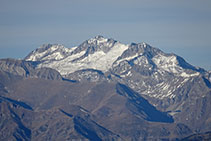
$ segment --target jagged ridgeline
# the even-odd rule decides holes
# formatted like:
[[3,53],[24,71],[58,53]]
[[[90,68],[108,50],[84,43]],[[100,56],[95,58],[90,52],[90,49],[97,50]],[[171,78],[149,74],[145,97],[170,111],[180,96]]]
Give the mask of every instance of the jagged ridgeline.
[[97,36],[83,42],[79,46],[67,48],[62,45],[56,44],[46,44],[34,50],[22,60],[8,59],[0,59],[0,107],[1,111],[0,120],[0,140],[177,140],[190,138],[202,137],[209,138],[209,133],[211,129],[211,73],[201,68],[196,67],[188,63],[181,57],[172,53],[166,53],[157,48],[153,47],[146,43],[133,43],[126,45],[113,39],[109,39],[102,36]]

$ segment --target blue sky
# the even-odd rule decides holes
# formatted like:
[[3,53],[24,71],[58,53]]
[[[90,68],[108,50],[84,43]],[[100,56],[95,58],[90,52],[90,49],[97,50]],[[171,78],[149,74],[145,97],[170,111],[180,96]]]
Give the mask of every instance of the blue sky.
[[202,67],[211,70],[211,46],[210,42],[211,38],[211,0],[135,0],[52,0],[38,0],[34,1],[28,0],[0,0],[0,58],[23,58],[30,52],[44,43],[57,43],[65,45],[67,47],[77,46],[84,41],[97,35],[102,35],[109,38],[113,38],[123,43],[128,44],[132,42],[145,42],[166,52],[172,52],[181,56],[193,65]]

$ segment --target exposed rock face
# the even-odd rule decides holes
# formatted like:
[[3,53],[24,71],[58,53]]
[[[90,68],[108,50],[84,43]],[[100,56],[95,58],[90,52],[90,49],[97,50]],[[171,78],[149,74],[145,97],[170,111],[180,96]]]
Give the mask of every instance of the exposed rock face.
[[211,138],[211,132],[205,132],[207,133],[202,133],[194,134],[185,138],[182,139],[182,141],[209,141]]
[[56,80],[62,80],[62,76],[56,70],[49,68],[36,68],[37,62],[33,62],[20,60],[8,59],[1,59],[0,62],[1,71],[9,73],[13,75],[27,77],[43,78],[47,79]]
[[109,79],[109,78],[105,76],[105,75],[102,71],[98,70],[90,69],[83,69],[85,70],[80,70],[73,73],[71,73],[64,77],[70,79],[70,80],[83,81],[96,82],[105,81]]

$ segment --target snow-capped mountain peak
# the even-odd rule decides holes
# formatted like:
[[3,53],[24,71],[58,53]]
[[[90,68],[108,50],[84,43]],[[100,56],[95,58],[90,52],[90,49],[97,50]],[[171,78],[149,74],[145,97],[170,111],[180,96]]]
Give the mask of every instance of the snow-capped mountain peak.
[[[200,68],[197,68],[187,63],[183,58],[178,56],[174,54],[165,53],[159,49],[155,48],[144,42],[140,43],[131,43],[130,45],[126,45],[112,39],[108,39],[101,36],[96,36],[96,37],[89,39],[85,41],[77,47],[67,48],[61,45],[56,44],[52,45],[50,44],[44,45],[30,53],[24,60],[31,61],[39,61],[36,63],[38,68],[47,67],[52,68],[58,71],[63,76],[74,80],[78,78],[79,81],[86,78],[88,79],[92,78],[91,80],[106,78],[105,73],[111,78],[115,80],[119,80],[123,81],[140,93],[161,99],[167,97],[174,98],[175,96],[174,92],[185,83],[191,79],[199,76],[204,73],[204,70]],[[210,76],[205,78],[209,80]],[[98,72],[102,72],[102,74],[98,74]]]
[[39,61],[54,60],[58,60],[62,59],[69,54],[72,50],[72,49],[65,48],[63,45],[57,44],[45,44],[43,45],[30,53],[29,55],[25,57],[25,60],[30,61]]
[[88,40],[89,45],[90,44],[95,43],[99,44],[106,43],[109,39],[102,37],[104,36],[99,35],[95,37]]
[[[177,74],[183,74],[184,77],[188,75],[184,75],[185,69],[189,69],[193,71],[197,71],[197,69],[186,62],[180,57],[173,54],[167,54],[158,49],[151,46],[144,42],[138,44],[134,43],[127,45],[121,43],[112,39],[105,38],[99,35],[86,41],[76,47],[70,48],[66,48],[62,45],[56,44],[46,44],[35,50],[28,55],[24,60],[31,61],[38,61],[42,62],[37,67],[49,67],[55,69],[61,73],[62,75],[66,75],[73,72],[84,69],[96,69],[105,72],[109,71],[113,67],[118,66],[121,62],[126,61],[130,63],[130,65],[135,65],[140,66],[151,71],[157,69],[161,72],[167,72]],[[191,72],[191,75],[195,72]]]
[[53,68],[60,72],[63,75],[65,75],[81,69],[96,69],[100,70],[104,72],[108,71],[111,67],[113,63],[124,51],[128,49],[128,45],[125,45],[112,39],[107,39],[102,36],[97,36],[95,37],[85,41],[80,45],[78,47],[68,48],[58,45],[45,45],[37,49],[28,55],[25,59],[25,60],[30,61],[39,61],[43,62],[39,64],[38,67],[48,67]]

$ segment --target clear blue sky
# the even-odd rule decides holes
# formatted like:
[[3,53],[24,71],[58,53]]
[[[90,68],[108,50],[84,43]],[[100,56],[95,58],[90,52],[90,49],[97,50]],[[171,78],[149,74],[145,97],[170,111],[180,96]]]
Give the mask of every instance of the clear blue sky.
[[102,35],[109,38],[113,38],[123,43],[140,42],[145,42],[166,52],[172,52],[181,56],[193,65],[202,67],[211,70],[211,0],[103,0],[30,0],[0,0],[0,58],[4,58],[8,57],[13,58],[23,58],[31,51],[45,43],[56,43],[63,44],[67,47],[77,46],[85,40],[93,37],[97,35]]

